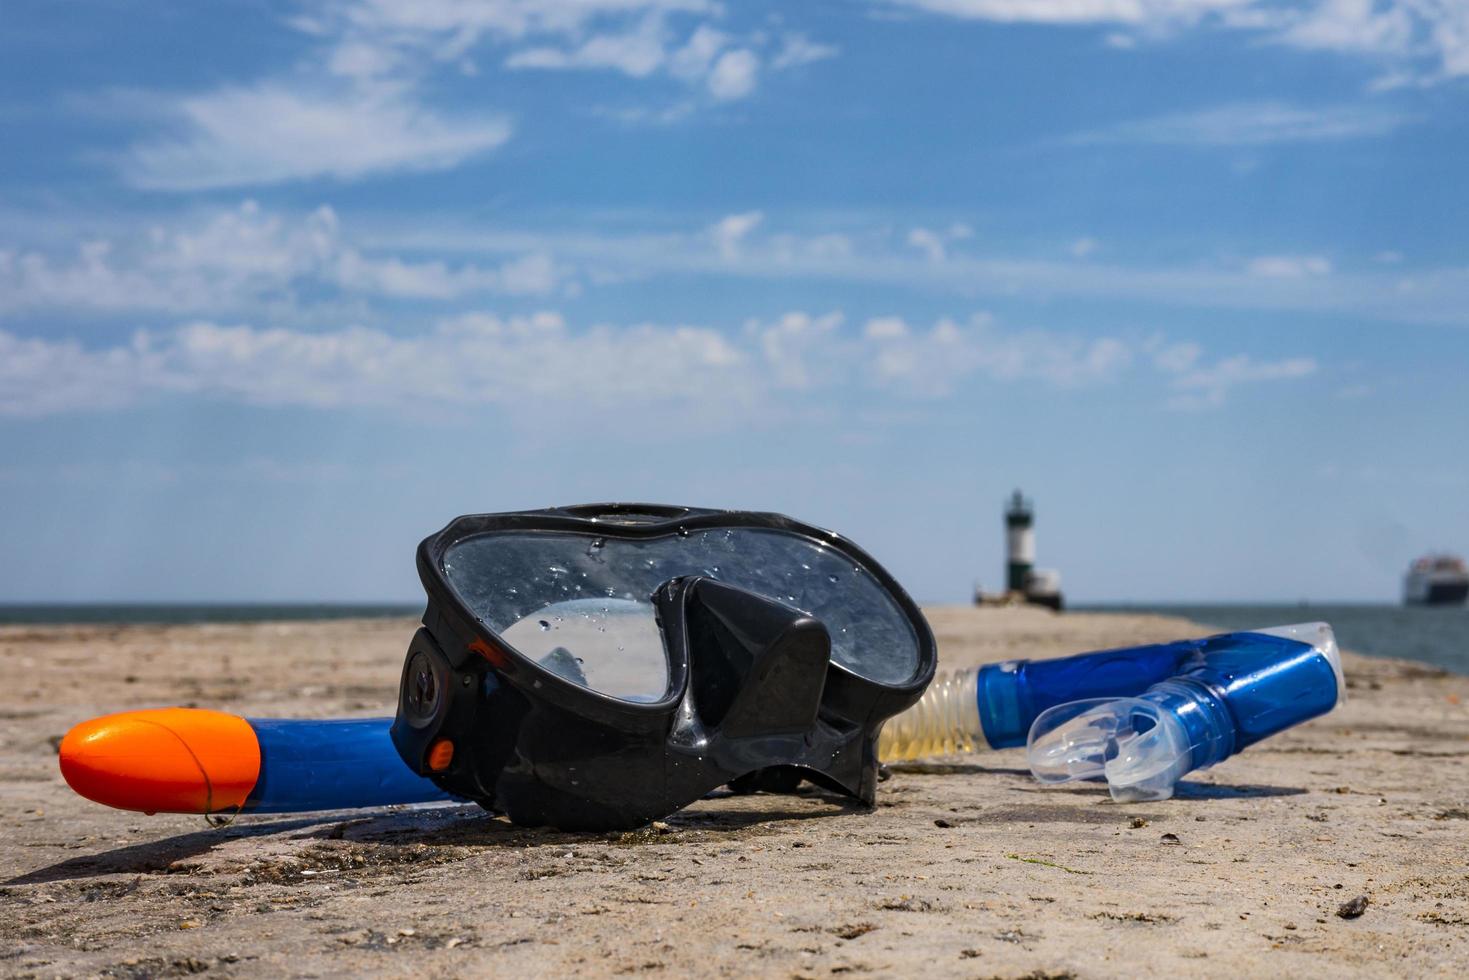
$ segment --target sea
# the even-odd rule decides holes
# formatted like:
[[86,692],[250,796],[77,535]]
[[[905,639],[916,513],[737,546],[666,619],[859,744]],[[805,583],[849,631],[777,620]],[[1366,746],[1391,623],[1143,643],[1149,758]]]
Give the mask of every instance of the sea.
[[1469,606],[1412,607],[1383,604],[1315,604],[1296,603],[1272,605],[1194,604],[1137,604],[1076,607],[1090,611],[1153,613],[1182,617],[1225,631],[1239,630],[1317,621],[1330,622],[1341,648],[1363,654],[1417,660],[1458,673],[1469,674]]
[[385,618],[421,615],[424,605],[311,603],[283,604],[191,604],[119,603],[115,604],[0,604],[0,625],[119,624],[158,624],[171,625],[281,621],[304,621],[361,618]]
[[[1383,604],[1291,604],[1269,605],[1212,604],[1140,604],[1079,606],[1077,610],[1136,613],[1145,612],[1183,617],[1222,631],[1324,620],[1332,624],[1341,647],[1364,654],[1412,659],[1469,675],[1469,607],[1407,607]],[[419,616],[423,606],[406,604],[117,604],[109,605],[0,605],[0,624],[124,623],[129,624],[185,624]]]

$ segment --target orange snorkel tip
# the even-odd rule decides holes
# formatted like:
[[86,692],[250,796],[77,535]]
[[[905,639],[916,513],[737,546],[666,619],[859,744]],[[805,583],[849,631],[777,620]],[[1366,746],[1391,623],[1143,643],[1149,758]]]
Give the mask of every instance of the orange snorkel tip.
[[67,733],[59,746],[61,774],[75,792],[93,801],[115,808],[144,812],[213,813],[236,811],[246,803],[261,773],[261,751],[255,731],[245,719],[222,712],[185,708],[166,708],[115,713],[80,723]]

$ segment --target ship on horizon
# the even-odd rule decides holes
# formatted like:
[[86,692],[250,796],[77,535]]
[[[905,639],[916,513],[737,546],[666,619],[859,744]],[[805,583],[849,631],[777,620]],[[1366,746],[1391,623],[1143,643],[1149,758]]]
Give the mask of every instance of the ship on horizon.
[[1411,565],[1404,579],[1404,604],[1409,605],[1443,605],[1464,604],[1469,595],[1469,568],[1461,557],[1448,554],[1430,554],[1419,558]]

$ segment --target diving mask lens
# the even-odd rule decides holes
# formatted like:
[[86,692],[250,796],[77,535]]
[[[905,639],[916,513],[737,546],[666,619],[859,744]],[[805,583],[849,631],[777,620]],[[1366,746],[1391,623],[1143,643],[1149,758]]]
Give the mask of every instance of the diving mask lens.
[[[588,687],[614,696],[645,700],[656,680],[668,681],[667,671],[657,678],[648,649],[662,650],[654,628],[633,628],[632,604],[639,606],[651,624],[651,597],[666,581],[690,575],[710,578],[774,600],[821,620],[831,634],[832,660],[860,676],[880,683],[899,684],[911,680],[920,667],[919,640],[910,616],[864,564],[836,548],[797,533],[765,527],[718,527],[702,529],[666,529],[662,535],[642,537],[539,531],[501,531],[463,538],[448,547],[443,560],[444,577],[468,608],[529,659],[539,660],[559,644],[542,642],[588,623],[605,635],[584,638],[582,644],[600,662],[617,666],[622,691],[598,684],[591,661],[570,644],[561,644],[587,666]],[[619,636],[629,642],[609,642]]]
[[557,676],[611,697],[637,702],[653,702],[663,699],[669,683],[667,659],[654,608],[649,601],[612,598],[585,598],[553,603],[534,611],[503,630],[501,636],[519,652]]

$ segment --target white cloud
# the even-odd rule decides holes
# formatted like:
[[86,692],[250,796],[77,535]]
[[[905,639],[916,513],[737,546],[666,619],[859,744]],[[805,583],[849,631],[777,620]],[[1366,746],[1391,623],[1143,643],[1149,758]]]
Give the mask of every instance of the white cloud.
[[845,317],[839,310],[815,317],[803,311],[788,312],[769,324],[754,319],[746,322],[745,337],[753,338],[775,385],[782,388],[805,389],[827,380],[838,371],[841,358],[838,348],[849,347],[839,333]]
[[0,415],[32,416],[124,408],[164,397],[323,409],[490,405],[530,411],[652,406],[771,405],[783,398],[826,398],[832,392],[866,388],[919,398],[942,398],[966,385],[1032,382],[1055,388],[1078,389],[1121,381],[1145,386],[1151,378],[1175,407],[1218,407],[1238,385],[1299,380],[1318,369],[1310,357],[1261,362],[1244,355],[1210,360],[1197,345],[1043,330],[1001,330],[986,313],[961,321],[943,317],[927,328],[915,328],[899,317],[874,318],[859,331],[847,330],[841,311],[818,315],[794,310],[770,320],[749,320],[738,333],[686,324],[570,327],[556,312],[507,317],[474,311],[443,318],[425,332],[407,335],[359,326],[313,331],[194,321],[170,330],[136,332],[128,342],[97,347],[0,331]]
[[1209,365],[1189,368],[1172,379],[1171,386],[1176,393],[1168,403],[1171,408],[1188,410],[1221,406],[1235,386],[1298,380],[1312,376],[1319,369],[1316,360],[1309,357],[1297,357],[1263,362],[1246,355],[1233,355]]
[[1194,22],[1211,13],[1249,6],[1255,0],[887,0],[893,4],[964,19],[1049,24],[1109,24],[1161,26]]
[[[862,353],[869,375],[877,385],[897,387],[917,397],[945,397],[960,386],[981,381],[1004,383],[1037,382],[1053,388],[1076,389],[1122,381],[1142,386],[1153,380],[1167,393],[1165,407],[1199,409],[1224,406],[1234,387],[1305,379],[1318,371],[1317,361],[1307,356],[1263,361],[1242,354],[1211,360],[1200,345],[1192,341],[1168,342],[1158,337],[1143,341],[1113,336],[1088,336],[1045,330],[1001,330],[988,315],[978,314],[963,322],[943,317],[927,330],[915,329],[896,316],[870,320],[863,333],[869,342]],[[1152,370],[1138,374],[1139,364]]]
[[390,75],[402,67],[402,57],[397,51],[389,47],[352,40],[339,44],[330,54],[327,61],[327,69],[330,74],[341,77],[360,80],[374,79]]
[[1077,258],[1086,258],[1095,252],[1098,247],[1098,243],[1094,238],[1088,237],[1082,237],[1075,240],[1068,246],[1068,250],[1071,255]]
[[724,52],[719,56],[710,72],[707,83],[710,94],[717,100],[726,101],[743,98],[751,94],[757,85],[760,66],[760,59],[753,51],[741,48]]
[[[1469,265],[1402,269],[1377,265],[1336,269],[1327,259],[1329,275],[1253,276],[1247,267],[1249,256],[1233,260],[1134,264],[1100,260],[1100,256],[1047,258],[957,248],[954,243],[972,232],[962,224],[929,233],[939,238],[946,258],[933,262],[932,251],[909,244],[909,229],[895,230],[878,216],[863,225],[847,223],[836,229],[827,218],[813,231],[772,224],[774,216],[765,216],[757,229],[741,231],[740,222],[689,229],[611,234],[457,227],[449,220],[378,232],[379,245],[422,252],[445,251],[461,255],[548,251],[577,276],[591,283],[670,277],[716,275],[746,280],[878,284],[916,291],[966,297],[1023,296],[1035,301],[1070,295],[1111,302],[1126,300],[1156,306],[1252,310],[1338,312],[1385,322],[1469,325]],[[1302,271],[1321,270],[1320,263],[1302,263]]]
[[1295,279],[1330,275],[1333,266],[1328,258],[1317,255],[1273,255],[1257,257],[1247,264],[1247,270],[1250,275],[1264,278]]
[[1272,102],[1231,104],[1125,122],[1072,136],[1071,142],[1086,145],[1134,143],[1206,147],[1227,146],[1254,146],[1285,143],[1338,141],[1384,136],[1414,121],[1412,117],[1393,110],[1372,106],[1335,106],[1310,108]]
[[512,253],[496,265],[408,259],[361,250],[343,237],[335,211],[325,206],[299,218],[264,212],[254,201],[247,201],[236,207],[168,229],[157,225],[142,235],[84,241],[69,258],[0,248],[0,310],[86,310],[110,312],[151,310],[203,314],[252,309],[264,304],[289,302],[298,286],[323,287],[353,294],[444,300],[480,294],[547,295],[568,284],[569,273],[543,248]]
[[1316,0],[1287,4],[1272,0],[884,0],[888,4],[968,20],[1059,25],[1090,25],[1112,28],[1102,40],[1113,48],[1132,48],[1145,41],[1166,39],[1186,29],[1210,29],[1242,32],[1275,44],[1365,58],[1390,70],[1375,87],[1389,87],[1398,84],[1432,84],[1469,75],[1469,5],[1460,0]]
[[271,184],[310,178],[352,179],[388,172],[445,170],[498,147],[510,137],[511,123],[497,115],[448,117],[430,111],[402,91],[326,93],[302,91],[276,80],[251,87],[229,88],[177,100],[168,111],[179,134],[151,138],[130,147],[123,160],[123,174],[130,183],[147,189],[188,190]]
[[910,230],[907,239],[909,245],[925,253],[931,261],[941,261],[947,257],[944,241],[939,235],[928,229],[919,227]]
[[[640,79],[661,73],[704,91],[718,103],[748,98],[758,87],[763,61],[762,51],[771,51],[774,41],[762,32],[743,37],[732,35],[704,21],[684,36],[668,27],[668,9],[648,4],[651,8],[634,28],[618,32],[572,33],[574,43],[517,48],[504,62],[511,69],[612,69]],[[814,42],[799,33],[783,34],[768,66],[773,70],[785,70],[835,56],[837,48]],[[629,13],[646,6],[632,1],[622,13]],[[691,108],[681,103],[679,118]],[[631,115],[647,116],[647,109]],[[661,119],[667,112],[651,114]]]
[[432,109],[428,83],[435,72],[446,70],[471,78],[478,70],[470,53],[480,44],[493,45],[509,69],[610,70],[637,78],[675,77],[717,102],[746,98],[758,87],[763,50],[772,50],[782,69],[830,56],[834,50],[793,34],[780,41],[762,32],[740,40],[715,29],[709,22],[724,15],[722,5],[707,0],[453,0],[332,2],[288,22],[314,39],[318,49],[291,70],[257,80],[187,95],[146,94],[135,101],[156,130],[129,148],[119,162],[124,178],[137,187],[177,191],[264,185],[311,179],[355,180],[384,174],[448,170],[493,150],[511,137],[512,124],[504,114],[491,111],[451,113]]
[[696,82],[707,78],[717,56],[730,42],[730,36],[706,24],[698,27],[689,37],[683,46],[670,56],[670,71],[676,78]]
[[1166,407],[1177,410],[1196,410],[1217,408],[1224,404],[1234,389],[1240,386],[1297,381],[1311,377],[1319,371],[1319,364],[1314,358],[1301,356],[1262,360],[1243,354],[1231,355],[1211,361],[1200,344],[1191,341],[1171,342],[1156,336],[1143,345],[1156,369],[1165,378],[1170,394],[1165,403]]
[[620,329],[600,326],[572,332],[557,313],[507,318],[473,313],[445,320],[427,335],[403,337],[360,327],[313,333],[199,321],[162,333],[139,332],[129,344],[93,350],[73,342],[21,338],[0,330],[0,414],[25,416],[120,407],[149,398],[181,395],[261,405],[290,405],[320,408],[411,406],[425,404],[514,404],[524,399],[601,404],[692,400],[725,391],[725,380],[738,383],[744,356],[717,332],[706,328],[639,325]]
[[868,323],[868,336],[879,342],[870,357],[869,371],[878,385],[896,387],[920,397],[945,397],[961,384],[981,380],[1008,383],[1034,380],[1053,387],[1074,388],[1116,380],[1135,360],[1131,343],[1112,337],[1090,338],[1044,330],[1007,331],[996,328],[989,314],[977,314],[964,323],[944,317],[925,330],[912,328],[895,317]]
[[1322,0],[1311,9],[1302,12],[1282,28],[1276,38],[1281,43],[1309,49],[1405,56],[1411,53],[1415,35],[1414,8],[1421,5],[1392,3],[1382,6],[1375,0]]
[[139,353],[130,347],[118,347],[96,351],[88,350],[75,340],[51,341],[38,338],[25,338],[0,330],[0,416],[43,416],[58,413],[112,409],[128,404],[138,393],[133,373]]
[[961,223],[954,223],[946,230],[933,230],[923,227],[917,227],[910,230],[906,240],[908,245],[923,252],[931,262],[941,262],[948,258],[948,248],[952,243],[970,238],[974,234],[968,225]]
[[406,262],[396,258],[368,259],[355,250],[345,249],[337,256],[332,276],[342,288],[394,297],[445,300],[478,293],[492,292],[513,295],[544,295],[555,290],[559,280],[558,269],[545,253],[535,253],[509,261],[497,268],[485,268],[469,265],[452,268],[442,261]]
[[1158,370],[1172,374],[1182,374],[1195,366],[1203,355],[1203,349],[1199,344],[1192,342],[1167,343],[1161,341],[1155,345],[1150,345],[1153,363]]
[[763,212],[756,210],[726,216],[712,226],[709,232],[721,256],[727,259],[732,259],[736,257],[745,238],[763,222],[764,216]]
[[592,35],[573,48],[539,47],[524,48],[511,54],[505,63],[508,68],[566,69],[612,69],[635,78],[645,78],[662,68],[667,61],[665,32],[658,18],[649,17],[631,31]]
[[840,53],[840,49],[833,45],[815,42],[800,32],[790,32],[782,35],[780,48],[771,59],[771,70],[780,71],[797,67],[836,57]]
[[48,244],[38,249],[0,239],[0,313],[86,311],[109,314],[143,311],[298,325],[382,321],[377,297],[415,298],[441,304],[486,295],[573,295],[585,285],[712,275],[739,281],[882,284],[933,295],[1029,297],[1036,300],[1065,296],[1213,309],[1342,312],[1383,321],[1469,324],[1469,268],[1392,265],[1381,260],[1338,269],[1326,253],[1271,254],[1189,265],[1122,265],[1088,254],[1084,261],[987,254],[955,245],[973,233],[966,225],[896,231],[880,220],[868,225],[822,223],[811,231],[776,225],[759,209],[730,214],[709,225],[616,234],[458,224],[446,215],[373,225],[370,234],[342,224],[330,207],[299,215],[263,209],[247,201],[238,207],[192,214],[138,233],[127,228],[66,233],[77,219],[17,212],[7,217],[6,226]]
[[457,58],[464,50],[487,37],[504,43],[542,35],[574,36],[586,32],[593,24],[622,17],[663,17],[674,14],[715,16],[720,10],[715,0],[416,0],[411,4],[394,0],[358,0],[336,8],[332,26],[323,30],[340,30],[342,25],[401,46],[416,46],[437,51],[445,58]]
[[901,317],[890,316],[873,318],[867,321],[864,327],[864,336],[869,339],[878,340],[896,339],[905,337],[910,333],[905,321]]

